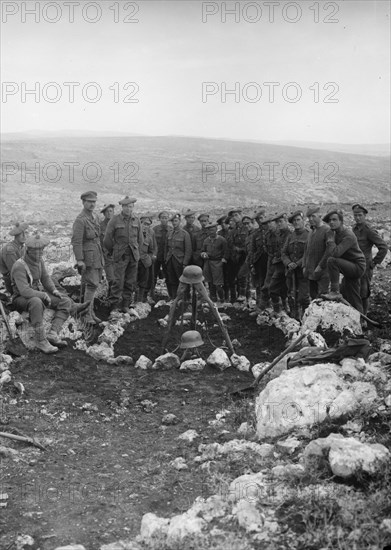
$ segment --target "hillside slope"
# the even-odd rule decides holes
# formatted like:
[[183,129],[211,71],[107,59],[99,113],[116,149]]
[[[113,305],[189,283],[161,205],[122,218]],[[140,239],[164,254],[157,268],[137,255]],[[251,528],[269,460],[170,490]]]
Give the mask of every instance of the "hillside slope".
[[341,202],[364,201],[368,203],[389,201],[389,157],[366,156],[280,145],[180,137],[150,137],[142,136],[120,137],[72,137],[47,138],[41,137],[3,141],[1,149],[2,157],[2,211],[4,222],[25,212],[27,218],[70,219],[80,210],[79,194],[84,190],[95,189],[99,194],[99,204],[109,201],[117,201],[125,194],[134,194],[138,199],[137,208],[157,210],[166,207],[181,209],[188,206],[213,209],[239,204],[249,207],[262,202],[271,206],[280,206],[310,202]]

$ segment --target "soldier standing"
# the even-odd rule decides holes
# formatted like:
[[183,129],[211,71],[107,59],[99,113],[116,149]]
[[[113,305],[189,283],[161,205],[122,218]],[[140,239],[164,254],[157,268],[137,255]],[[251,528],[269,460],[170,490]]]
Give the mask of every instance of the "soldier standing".
[[249,261],[253,282],[256,292],[257,306],[263,309],[266,307],[262,302],[262,294],[261,290],[266,278],[268,257],[266,249],[266,242],[265,242],[267,230],[267,225],[268,221],[265,217],[265,211],[261,210],[256,214],[255,218],[258,224],[258,228],[254,230],[251,239]]
[[146,302],[149,289],[153,283],[151,275],[151,266],[156,259],[157,251],[157,245],[155,235],[151,228],[152,222],[152,217],[147,214],[140,217],[143,239],[140,248],[140,257],[138,265],[138,274],[137,278],[138,288],[138,294],[137,301]]
[[157,279],[159,275],[162,275],[162,278],[166,279],[167,275],[165,258],[166,254],[167,236],[169,228],[168,229],[169,213],[166,211],[161,211],[158,216],[160,223],[152,228],[155,235],[157,246],[157,257],[154,266],[154,275],[153,288],[155,288]]
[[201,226],[199,230],[194,232],[191,236],[192,248],[192,263],[202,268],[203,266],[203,260],[201,254],[203,250],[203,244],[205,240],[209,235],[209,231],[208,227],[209,221],[209,214],[203,213],[198,216],[198,220]]
[[209,287],[210,296],[213,301],[218,300],[221,304],[224,300],[224,281],[223,266],[227,263],[228,255],[228,246],[225,238],[217,234],[217,224],[210,223],[207,227],[209,233],[208,237],[204,240],[201,256],[204,261],[203,275]]
[[8,292],[12,295],[13,291],[11,281],[11,269],[15,262],[24,255],[26,236],[26,231],[28,227],[28,224],[23,222],[16,222],[14,226],[9,233],[9,235],[14,236],[14,240],[8,243],[4,244],[0,252],[0,273],[2,274],[7,292]]
[[102,272],[104,264],[103,253],[100,242],[100,223],[98,217],[93,211],[95,207],[97,199],[97,193],[93,191],[82,193],[81,198],[83,205],[83,210],[77,217],[73,225],[73,232],[71,241],[73,250],[82,279],[82,284],[85,288],[84,295],[84,302],[90,302],[90,311],[85,317],[85,321],[89,324],[95,324],[101,320],[95,315],[93,307],[95,294],[102,277]]
[[304,226],[304,216],[302,211],[295,211],[287,220],[293,225],[294,231],[289,234],[282,249],[281,256],[282,261],[286,269],[286,281],[289,294],[291,298],[290,302],[293,306],[291,310],[296,318],[301,317],[300,312],[300,307],[306,309],[310,302],[308,279],[303,274],[303,261],[305,248],[309,232]]
[[143,240],[140,220],[133,214],[134,204],[138,200],[127,196],[118,202],[122,207],[121,213],[115,215],[108,223],[104,239],[104,246],[109,252],[113,254],[114,266],[114,280],[110,300],[112,310],[119,310],[125,313],[130,313],[129,308],[133,301],[137,283],[137,278],[139,255],[139,251]]
[[[228,235],[230,230],[229,217],[225,215],[217,219],[217,224],[219,224],[221,228],[216,234],[225,238],[227,242],[228,247]],[[223,263],[224,287],[224,300],[227,301],[229,300],[229,290],[228,271],[229,249],[228,250],[227,263]]]
[[192,253],[192,247],[189,233],[180,227],[180,223],[181,217],[179,213],[175,213],[171,218],[172,227],[169,231],[167,237],[166,255],[167,275],[167,288],[170,299],[174,299],[177,294],[177,289],[179,285],[179,278],[182,274],[184,267],[190,264]]
[[104,269],[109,288],[108,291],[108,299],[110,296],[111,288],[114,281],[114,265],[113,256],[104,248],[103,243],[105,233],[108,223],[114,214],[115,204],[107,204],[102,208],[100,212],[104,215],[104,219],[100,223],[100,240],[104,258]]
[[195,234],[200,231],[200,227],[198,227],[195,223],[196,216],[196,212],[190,209],[188,209],[184,214],[185,222],[186,222],[184,226],[183,225],[183,229],[187,231],[191,237]]
[[[229,260],[227,268],[231,302],[233,303],[237,300],[243,302],[246,300],[246,290],[247,276],[238,277],[240,270],[246,259],[246,241],[248,234],[248,230],[246,226],[242,224],[241,209],[232,209],[228,214],[232,228],[229,233],[227,241],[229,249]],[[239,292],[239,296],[237,296],[237,288]]]
[[327,250],[327,236],[330,229],[328,225],[323,223],[320,213],[320,206],[308,207],[306,214],[310,224],[311,230],[305,248],[303,263],[303,275],[308,278],[310,295],[311,299],[315,299],[321,295],[327,293],[329,288],[329,275],[326,268]]
[[[357,239],[360,248],[365,256],[366,264],[366,269],[360,281],[360,294],[363,306],[363,313],[367,314],[369,304],[370,288],[374,267],[382,262],[387,254],[388,248],[386,243],[374,229],[366,222],[367,209],[359,204],[355,204],[352,208],[354,217],[356,223],[353,227],[353,231]],[[379,249],[375,257],[372,258],[372,249],[374,245]]]
[[287,310],[287,303],[286,305],[288,291],[287,290],[285,272],[285,268],[281,256],[282,250],[287,239],[291,232],[288,226],[287,217],[285,213],[282,213],[273,218],[276,223],[277,230],[273,257],[272,256],[273,273],[271,277],[269,289],[270,296],[273,306],[274,313],[281,313],[282,307]]

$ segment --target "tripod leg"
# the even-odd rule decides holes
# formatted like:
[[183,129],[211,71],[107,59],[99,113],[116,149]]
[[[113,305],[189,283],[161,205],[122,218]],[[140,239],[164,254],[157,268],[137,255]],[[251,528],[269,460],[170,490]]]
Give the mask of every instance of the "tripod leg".
[[180,299],[183,299],[186,289],[188,285],[184,283],[179,283],[178,289],[177,291],[177,295],[170,307],[168,322],[167,331],[162,343],[162,350],[164,354],[164,352],[174,321],[176,307]]
[[200,283],[196,283],[193,285],[196,290],[203,300],[204,300],[208,303],[218,323],[221,330],[226,343],[231,353],[235,353],[233,346],[226,327],[224,325],[216,306],[213,302],[209,297],[207,292],[202,282]]
[[197,316],[197,293],[193,286],[192,288],[192,309],[191,328],[192,330],[196,330]]

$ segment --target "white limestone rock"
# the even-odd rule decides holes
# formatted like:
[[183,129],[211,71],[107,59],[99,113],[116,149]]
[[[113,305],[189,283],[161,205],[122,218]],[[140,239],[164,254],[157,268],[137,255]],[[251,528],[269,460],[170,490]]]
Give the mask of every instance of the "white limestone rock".
[[193,536],[201,533],[203,529],[207,526],[207,522],[203,519],[194,515],[190,511],[180,515],[175,516],[171,519],[168,527],[167,536],[167,543],[172,544],[181,540],[189,536]]
[[250,362],[244,355],[240,356],[236,354],[232,354],[230,359],[231,363],[236,369],[240,371],[247,372],[250,370]]
[[301,332],[308,330],[322,333],[330,330],[342,336],[347,334],[352,335],[360,335],[362,332],[360,321],[360,313],[351,307],[338,302],[330,301],[326,301],[314,300],[306,310],[303,316],[302,323]]
[[170,520],[165,518],[161,518],[152,513],[147,513],[143,515],[141,522],[140,534],[142,538],[146,540],[150,539],[155,536],[163,536],[167,534],[169,524]]
[[297,438],[293,437],[288,437],[287,439],[279,441],[276,444],[276,449],[277,451],[282,453],[283,454],[287,454],[289,455],[294,453],[301,445],[301,443]]
[[180,360],[178,356],[173,353],[166,353],[166,354],[159,356],[155,361],[152,366],[152,370],[169,370],[175,368],[180,368]]
[[390,459],[391,455],[387,448],[380,444],[365,444],[353,438],[345,438],[339,434],[331,434],[326,438],[321,438],[313,441],[308,444],[304,452],[303,457],[307,468],[310,468],[325,459],[328,460],[330,467],[334,475],[346,478],[351,477],[363,472],[369,474],[374,474],[382,468]]
[[201,454],[200,461],[213,460],[222,456],[227,456],[231,457],[244,455],[250,452],[257,454],[262,458],[270,458],[273,454],[274,446],[266,443],[261,445],[257,443],[245,440],[234,439],[223,444],[216,443],[206,444],[200,444],[198,450]]
[[243,422],[239,427],[237,431],[238,434],[241,435],[246,436],[250,436],[254,434],[254,429],[252,425],[247,422]]
[[107,544],[102,545],[99,549],[100,550],[141,550],[141,546],[137,543],[135,541],[127,540],[120,540],[115,542]]
[[231,364],[228,356],[224,350],[220,348],[216,348],[209,356],[206,361],[208,365],[216,368],[223,371],[231,366]]
[[195,359],[190,359],[183,362],[182,363],[179,370],[182,371],[201,371],[205,368],[206,364],[204,360],[201,358],[197,358]]
[[282,464],[274,466],[271,471],[272,475],[276,478],[281,479],[287,479],[296,478],[304,475],[306,469],[300,464],[291,464]]
[[249,533],[257,532],[261,531],[264,523],[265,519],[264,515],[259,512],[254,503],[249,501],[246,499],[241,499],[233,506],[232,512],[236,517],[240,526],[244,528]]
[[182,457],[178,457],[176,458],[170,462],[170,466],[179,471],[184,470],[188,470],[188,466],[186,463],[185,459]]
[[186,443],[191,443],[196,439],[200,437],[196,430],[192,429],[189,429],[178,436],[177,440],[188,442]]
[[192,507],[189,511],[190,512],[203,518],[208,523],[217,518],[221,518],[226,516],[228,512],[230,507],[227,501],[220,495],[215,494],[210,496],[206,500],[201,497],[197,497]]
[[104,341],[99,344],[95,344],[87,348],[86,353],[91,356],[98,361],[103,360],[114,357],[114,351],[111,345]]
[[142,370],[146,370],[152,367],[153,362],[147,357],[145,355],[141,355],[134,365],[134,367]]
[[277,378],[268,383],[266,387],[258,396],[256,400],[257,434],[261,437],[275,437],[288,433],[295,428],[311,425],[316,422],[320,422],[326,418],[328,404],[333,402],[345,385],[337,374],[335,365],[329,364],[321,364],[307,367],[295,368],[284,372]]

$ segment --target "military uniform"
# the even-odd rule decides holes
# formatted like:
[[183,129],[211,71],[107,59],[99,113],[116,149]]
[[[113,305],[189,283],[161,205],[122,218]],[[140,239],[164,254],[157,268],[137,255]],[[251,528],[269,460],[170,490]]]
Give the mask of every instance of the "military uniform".
[[[327,267],[330,278],[330,289],[332,294],[339,292],[339,277],[341,272],[344,276],[341,287],[341,292],[344,298],[355,308],[363,314],[363,306],[360,294],[360,281],[366,270],[366,262],[365,257],[358,244],[357,239],[352,230],[342,225],[335,231],[330,230],[328,234],[327,261]],[[323,219],[327,224],[331,215],[338,211],[330,211]]]
[[228,235],[227,240],[229,251],[229,260],[227,266],[227,274],[230,293],[230,299],[232,303],[236,301],[237,297],[237,289],[240,297],[245,297],[246,292],[247,276],[243,271],[239,277],[239,273],[246,259],[246,241],[248,234],[248,230],[242,223],[238,223],[235,227],[231,229]]
[[[109,287],[109,295],[110,293],[110,289],[114,280],[114,263],[112,255],[108,253],[108,251],[104,248],[103,243],[105,233],[109,220],[106,216],[100,223],[100,241],[103,253],[104,261],[104,269],[106,277]],[[104,207],[100,212],[104,214],[106,210],[110,207],[114,209],[115,206],[113,204],[109,204]]]
[[[363,305],[364,313],[367,313],[369,302],[371,280],[372,280],[374,266],[379,265],[384,259],[387,253],[388,249],[386,242],[381,238],[377,231],[372,228],[366,221],[362,223],[358,223],[352,228],[358,242],[358,244],[365,257],[366,263],[366,270],[360,281],[360,294]],[[364,214],[368,213],[367,209],[358,204],[352,206],[353,213],[360,212]],[[372,257],[372,249],[374,245],[379,249],[375,257]]]
[[[280,312],[281,308],[280,301],[281,298],[283,304],[285,304],[288,292],[286,282],[285,271],[285,267],[282,261],[281,254],[285,243],[291,232],[289,228],[285,228],[281,230],[277,230],[274,234],[271,235],[271,242],[270,240],[272,254],[271,252],[270,256],[271,274],[269,287],[268,289],[273,306],[274,312]],[[275,220],[280,219],[277,216]]]
[[151,228],[146,228],[142,230],[143,238],[140,248],[140,257],[138,265],[138,273],[137,278],[139,297],[138,295],[138,300],[143,302],[146,301],[148,290],[152,287],[151,268],[152,264],[157,254],[157,246],[155,234]]
[[[141,226],[139,219],[132,214],[129,216],[124,216],[122,212],[112,217],[108,224],[104,239],[104,247],[113,255],[114,265],[114,280],[109,301],[113,307],[128,307],[132,301],[134,291],[136,290],[139,255],[139,250],[143,241]],[[119,202],[122,204],[128,204],[128,197]],[[130,200],[135,203],[135,198]]]
[[[308,229],[304,228],[302,229],[296,229],[291,233],[288,236],[282,249],[281,256],[282,261],[286,269],[286,282],[288,291],[294,303],[296,300],[296,296],[291,296],[296,289],[297,297],[297,302],[296,307],[301,306],[306,309],[310,302],[308,278],[303,275],[303,262],[305,247],[308,239],[309,233]],[[289,263],[295,263],[297,267],[293,270],[288,269]]]
[[7,291],[12,295],[11,272],[12,267],[17,260],[23,256],[24,252],[24,244],[20,244],[16,241],[12,241],[12,242],[4,244],[0,252],[0,271],[3,277],[5,285]]
[[161,272],[165,280],[167,278],[167,274],[165,257],[166,257],[167,238],[169,227],[158,224],[152,228],[154,233],[157,245],[157,257],[155,262],[154,279],[153,285],[156,286],[156,282],[157,278]]
[[329,275],[326,268],[327,252],[327,237],[330,230],[328,224],[323,224],[317,227],[313,227],[310,232],[306,243],[303,261],[303,267],[305,275],[309,281],[310,298],[314,299],[327,292],[329,287]]
[[256,292],[258,306],[260,305],[262,295],[261,290],[266,278],[268,261],[268,255],[266,249],[266,239],[267,229],[265,224],[260,220],[258,229],[255,229],[251,236],[251,242],[248,260],[253,273],[253,282]]
[[0,251],[0,272],[2,275],[7,292],[12,295],[13,291],[11,279],[11,270],[15,262],[24,255],[25,247],[24,243],[19,242],[15,237],[25,232],[28,227],[28,223],[19,223],[18,221],[8,234],[14,236],[14,240],[8,243],[4,244]]
[[84,262],[85,266],[85,270],[82,274],[82,283],[85,287],[84,301],[93,301],[95,293],[102,278],[102,272],[104,265],[103,253],[100,242],[100,224],[98,216],[93,213],[87,213],[84,209],[77,217],[73,225],[73,230],[71,242],[76,260]]
[[170,298],[174,299],[177,293],[177,289],[179,285],[179,278],[182,274],[184,267],[190,264],[192,253],[191,239],[189,233],[181,228],[170,228],[167,237],[166,255],[167,275],[167,288]]
[[114,280],[114,265],[113,256],[104,248],[103,243],[104,237],[109,220],[105,218],[100,223],[100,240],[103,253],[104,261],[104,269],[107,281],[110,287]]
[[216,237],[210,235],[204,240],[202,252],[207,254],[207,258],[204,259],[203,275],[210,288],[210,295],[212,300],[214,300],[218,297],[220,301],[224,301],[224,277],[223,266],[226,264],[222,260],[228,261],[228,247],[226,239],[218,234]]
[[197,231],[193,233],[191,237],[192,247],[192,263],[202,268],[203,266],[203,260],[201,256],[203,249],[203,245],[205,240],[209,235],[209,228],[202,228]]
[[[35,332],[35,339],[36,347],[45,353],[53,353],[59,350],[57,346],[63,346],[68,344],[59,338],[58,333],[64,323],[69,316],[73,301],[68,297],[60,294],[48,273],[43,258],[37,259],[28,252],[34,249],[42,250],[49,242],[49,240],[37,234],[26,240],[27,252],[24,257],[17,260],[14,264],[11,271],[11,278],[14,292],[12,298],[17,310],[29,312],[30,320]],[[43,316],[45,305],[55,309],[50,332],[46,335],[43,324]]]

